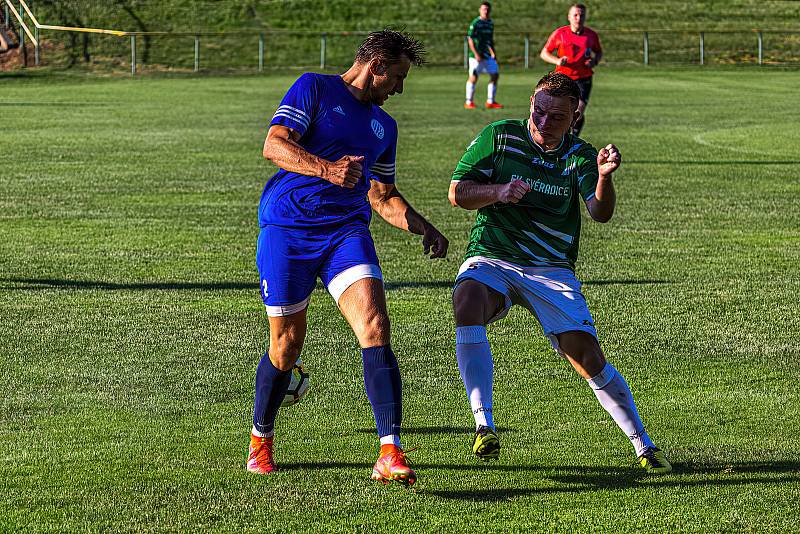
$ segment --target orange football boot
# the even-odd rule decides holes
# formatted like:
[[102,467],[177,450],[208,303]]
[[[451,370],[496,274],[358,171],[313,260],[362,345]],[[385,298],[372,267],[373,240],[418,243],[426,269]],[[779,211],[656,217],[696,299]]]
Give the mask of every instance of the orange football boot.
[[407,487],[412,486],[416,481],[416,474],[410,467],[407,459],[402,449],[394,445],[382,445],[379,457],[373,468],[371,479],[382,482],[386,484],[392,481],[395,481]]
[[475,109],[476,107],[476,105],[471,101],[467,102],[465,102],[464,107],[466,109]]
[[502,109],[505,107],[504,106],[496,102],[486,102],[485,107],[488,109]]
[[266,438],[258,437],[252,434],[249,449],[249,454],[246,467],[247,471],[258,474],[268,474],[278,469],[273,458],[273,446],[274,436]]

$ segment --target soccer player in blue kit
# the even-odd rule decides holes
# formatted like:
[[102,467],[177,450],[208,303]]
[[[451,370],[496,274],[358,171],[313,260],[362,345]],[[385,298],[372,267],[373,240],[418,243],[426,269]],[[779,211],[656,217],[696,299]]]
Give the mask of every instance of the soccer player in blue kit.
[[416,475],[407,462],[400,442],[401,408],[401,380],[397,361],[390,345],[390,331],[381,271],[369,228],[372,208],[391,225],[422,236],[423,251],[435,258],[445,257],[449,242],[438,230],[414,210],[394,186],[397,124],[381,107],[390,96],[403,91],[403,83],[412,65],[423,64],[423,45],[404,33],[387,30],[371,33],[358,49],[353,65],[342,75],[303,74],[291,87],[274,113],[262,154],[281,168],[265,185],[259,208],[260,232],[256,251],[262,295],[269,318],[270,344],[256,372],[254,420],[247,464],[248,471],[265,475],[276,469],[273,452],[274,420],[290,381],[290,371],[301,353],[307,329],[306,310],[318,276],[323,281],[361,345],[366,391],[371,404],[382,447],[371,478],[387,483],[393,480],[408,486],[416,482]]

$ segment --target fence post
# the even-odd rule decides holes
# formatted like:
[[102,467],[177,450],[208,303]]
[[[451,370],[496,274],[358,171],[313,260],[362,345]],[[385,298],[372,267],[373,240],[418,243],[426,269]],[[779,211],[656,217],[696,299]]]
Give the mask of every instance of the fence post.
[[131,72],[131,76],[135,76],[136,72],[136,35],[131,35]]
[[264,35],[262,32],[259,36],[259,45],[258,68],[259,72],[263,72],[264,62]]
[[645,66],[649,65],[649,37],[648,32],[645,31],[643,34],[643,62]]
[[704,32],[700,32],[700,65],[704,65]]
[[10,25],[9,10],[9,9],[8,5],[4,2],[4,20],[6,25]]
[[327,38],[327,34],[323,33],[321,37],[320,50],[320,68],[324,70],[326,63],[326,58]]
[[200,65],[200,40],[199,36],[195,36],[194,41],[194,72],[198,72]]
[[40,63],[40,32],[38,27],[35,27],[34,31],[36,40],[36,43],[34,52],[35,58],[35,66],[39,67]]
[[25,15],[21,1],[18,7],[19,18],[20,20],[20,25],[18,33],[19,37],[19,48],[23,59],[22,66],[25,67],[27,66],[27,54],[25,48],[25,34],[23,26],[24,24],[24,15]]
[[526,34],[524,38],[524,68],[527,69],[529,68],[529,36]]
[[762,65],[763,54],[763,35],[761,31],[759,31],[757,35],[758,37],[758,65]]
[[468,69],[468,39],[465,35],[463,45],[463,61],[464,69]]

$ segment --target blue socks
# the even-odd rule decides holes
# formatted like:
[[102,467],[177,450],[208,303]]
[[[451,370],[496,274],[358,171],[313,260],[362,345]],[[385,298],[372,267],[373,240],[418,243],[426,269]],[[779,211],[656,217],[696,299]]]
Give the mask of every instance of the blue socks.
[[485,426],[495,429],[492,412],[493,361],[489,345],[485,326],[462,326],[456,328],[456,354],[459,370],[468,396],[475,420],[476,427]]
[[399,438],[402,415],[401,398],[402,393],[400,373],[396,358],[390,345],[376,347],[362,348],[362,357],[366,392],[372,407],[378,433],[382,444],[391,443],[400,446]]
[[275,418],[291,381],[291,371],[281,371],[272,364],[267,351],[263,356],[258,366],[256,376],[253,434],[260,437],[268,437],[273,434]]

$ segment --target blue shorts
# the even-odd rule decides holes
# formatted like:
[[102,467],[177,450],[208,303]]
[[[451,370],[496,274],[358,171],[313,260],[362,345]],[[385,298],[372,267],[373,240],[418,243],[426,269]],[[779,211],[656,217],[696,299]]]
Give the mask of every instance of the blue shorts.
[[353,224],[331,231],[323,231],[316,229],[300,229],[269,225],[261,228],[257,246],[256,261],[260,276],[262,297],[269,316],[282,316],[294,314],[306,308],[316,284],[316,279],[320,278],[337,303],[342,293],[357,280],[370,277],[382,279],[381,272],[372,237],[367,226],[362,224]]

